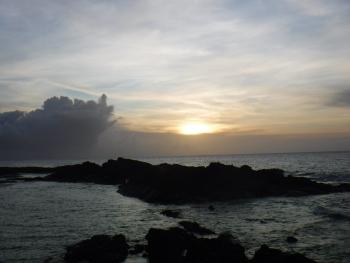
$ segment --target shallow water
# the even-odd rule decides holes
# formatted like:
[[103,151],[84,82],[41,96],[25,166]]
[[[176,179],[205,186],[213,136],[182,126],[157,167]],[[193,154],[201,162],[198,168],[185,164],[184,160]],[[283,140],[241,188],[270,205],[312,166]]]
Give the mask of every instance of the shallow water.
[[[214,203],[215,211],[208,211],[208,204],[192,204],[177,206],[154,205],[145,203],[136,199],[124,197],[118,194],[116,186],[46,182],[19,182],[0,185],[0,262],[41,262],[49,256],[57,257],[63,254],[65,246],[97,234],[124,233],[131,241],[142,240],[150,227],[166,227],[176,225],[178,220],[161,216],[160,211],[165,208],[181,209],[185,219],[194,220],[217,232],[229,231],[242,242],[250,256],[262,243],[278,248],[300,252],[322,263],[348,263],[350,256],[350,193],[291,198],[271,198],[238,200],[224,203]],[[191,159],[183,157],[177,160],[178,163],[197,165],[207,164],[214,160],[238,165],[247,163],[255,168],[276,167],[284,168],[290,173],[304,173],[315,178],[323,178],[323,181],[349,181],[348,162],[349,153],[340,153],[337,157],[335,153],[311,159],[292,156],[288,164],[287,156],[277,157],[256,157],[252,156],[230,157],[196,157]],[[289,244],[284,240],[291,234],[300,240],[294,244]],[[128,262],[146,262],[141,258],[130,258]],[[163,159],[152,159],[154,163],[167,161]],[[336,176],[332,177],[331,168]],[[327,159],[328,165],[324,164]],[[299,162],[298,158],[304,160]]]

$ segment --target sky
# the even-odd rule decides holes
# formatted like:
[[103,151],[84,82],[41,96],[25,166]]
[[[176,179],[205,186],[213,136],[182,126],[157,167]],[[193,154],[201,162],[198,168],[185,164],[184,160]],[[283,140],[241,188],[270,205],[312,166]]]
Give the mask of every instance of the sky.
[[[96,115],[103,119],[100,130],[85,137],[92,141],[103,138],[98,150],[109,154],[141,155],[206,154],[289,151],[350,150],[350,0],[257,0],[245,1],[197,0],[155,1],[67,0],[54,1],[42,0],[0,0],[0,112],[33,111],[42,109],[44,113],[27,115],[24,126],[23,116],[12,114],[10,126],[9,115],[0,115],[0,142],[7,142],[8,149],[16,147],[24,133],[39,136],[27,127],[43,127],[43,122],[33,122],[34,118],[45,118],[48,126],[54,113],[42,107],[45,101],[56,96],[62,114],[79,116],[86,111],[85,122],[96,121]],[[102,94],[107,94],[106,106],[98,101]],[[74,98],[84,101],[75,105]],[[113,109],[102,114],[101,109]],[[87,111],[81,103],[89,104]],[[91,106],[91,99],[99,106]]]

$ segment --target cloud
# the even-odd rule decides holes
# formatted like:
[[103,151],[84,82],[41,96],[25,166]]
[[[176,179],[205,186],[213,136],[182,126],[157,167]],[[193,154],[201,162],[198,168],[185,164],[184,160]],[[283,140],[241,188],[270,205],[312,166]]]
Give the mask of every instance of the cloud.
[[113,124],[112,116],[113,110],[112,106],[107,105],[107,97],[103,94],[97,102],[93,101],[85,101],[77,99],[72,100],[67,97],[53,97],[46,100],[43,104],[42,108],[28,112],[20,111],[15,111],[0,113],[0,159],[37,158],[72,158],[89,156],[92,152],[98,140],[99,136]]
[[331,106],[344,107],[350,107],[350,89],[346,90],[344,90],[337,93],[333,96],[329,102],[330,107]]
[[[183,155],[271,152],[302,151],[342,150],[348,150],[350,146],[349,133],[330,134],[301,134],[289,135],[263,134],[264,131],[241,132],[231,133],[206,134],[195,136],[185,136],[173,133],[155,132],[141,132],[130,130],[120,121],[114,126],[113,113],[113,107],[107,104],[107,98],[104,94],[97,102],[91,100],[87,101],[77,99],[73,100],[68,97],[53,97],[45,100],[41,108],[29,112],[19,111],[12,111],[0,113],[0,160],[12,159],[100,159],[115,158],[119,156],[133,157]],[[328,126],[334,125],[330,121]],[[349,100],[349,92],[347,96]]]
[[130,123],[129,127],[139,131],[164,132],[173,131],[183,122],[193,118],[220,125],[269,130],[282,132],[278,123],[285,123],[283,131],[296,130],[306,132],[312,127],[316,127],[315,121],[329,127],[329,119],[337,120],[337,131],[347,129],[344,119],[339,119],[339,107],[324,107],[327,111],[320,115],[318,109],[310,109],[315,100],[323,100],[330,92],[322,86],[336,86],[340,83],[350,83],[348,46],[350,33],[350,0],[322,0],[265,0],[243,1],[239,0],[167,1],[97,1],[93,0],[59,1],[34,0],[30,1],[12,0],[0,0],[0,26],[2,33],[0,37],[0,111],[19,109],[26,111],[54,94],[80,98],[88,100],[102,93],[108,94],[110,103],[116,105],[118,112]]

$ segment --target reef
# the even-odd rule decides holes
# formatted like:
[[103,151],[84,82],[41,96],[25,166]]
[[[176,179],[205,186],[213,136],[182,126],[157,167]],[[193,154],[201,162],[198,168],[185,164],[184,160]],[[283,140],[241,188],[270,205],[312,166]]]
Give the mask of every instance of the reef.
[[121,158],[110,160],[100,165],[88,161],[81,164],[56,167],[51,169],[49,175],[25,180],[37,180],[61,182],[86,182],[90,183],[119,185],[118,192],[126,196],[138,198],[144,201],[154,203],[174,204],[233,200],[239,198],[256,198],[276,196],[298,196],[324,194],[350,191],[350,184],[340,184],[336,185],[316,182],[307,178],[284,175],[284,171],[279,169],[269,169],[255,170],[246,165],[239,167],[217,163],[212,163],[207,166],[193,167],[174,164],[165,164],[154,165],[144,162]]

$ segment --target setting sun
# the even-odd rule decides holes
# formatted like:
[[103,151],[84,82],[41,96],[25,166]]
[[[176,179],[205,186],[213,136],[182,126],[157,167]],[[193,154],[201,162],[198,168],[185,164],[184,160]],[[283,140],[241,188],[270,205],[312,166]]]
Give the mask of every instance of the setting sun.
[[180,133],[186,135],[196,135],[206,133],[210,133],[213,131],[210,127],[209,125],[202,123],[186,123],[180,127]]

